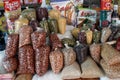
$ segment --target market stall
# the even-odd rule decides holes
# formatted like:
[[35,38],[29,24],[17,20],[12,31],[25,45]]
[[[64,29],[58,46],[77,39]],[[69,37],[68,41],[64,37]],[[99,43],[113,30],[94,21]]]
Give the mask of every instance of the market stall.
[[114,0],[8,0],[3,2],[4,6],[1,10],[0,25],[0,80],[5,80],[7,79],[12,80],[119,80],[120,76],[120,18],[120,1]]

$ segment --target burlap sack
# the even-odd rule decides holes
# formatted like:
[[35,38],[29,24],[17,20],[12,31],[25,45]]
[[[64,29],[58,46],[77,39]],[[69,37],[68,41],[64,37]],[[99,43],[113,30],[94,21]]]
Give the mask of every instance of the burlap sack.
[[75,61],[72,65],[64,67],[61,74],[62,79],[75,79],[80,78],[81,74],[80,67],[78,63],[76,62]]
[[102,59],[100,62],[101,65],[106,74],[109,78],[120,78],[120,64],[116,64],[111,66],[106,63],[105,60]]
[[120,63],[120,52],[115,49],[111,46],[106,44],[103,44],[102,47],[101,55],[102,57],[108,65],[112,65]]
[[92,60],[89,56],[85,62],[81,64],[81,69],[82,71],[81,78],[98,78],[103,76],[103,72],[101,70],[93,60]]

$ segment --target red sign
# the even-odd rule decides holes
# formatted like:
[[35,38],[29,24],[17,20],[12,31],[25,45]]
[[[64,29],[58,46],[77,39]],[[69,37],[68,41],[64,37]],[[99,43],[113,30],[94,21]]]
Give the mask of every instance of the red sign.
[[107,10],[107,11],[111,10],[111,4],[112,0],[101,0],[101,10]]
[[4,0],[4,7],[5,11],[12,11],[16,10],[21,7],[21,5],[20,0],[5,0],[7,1]]

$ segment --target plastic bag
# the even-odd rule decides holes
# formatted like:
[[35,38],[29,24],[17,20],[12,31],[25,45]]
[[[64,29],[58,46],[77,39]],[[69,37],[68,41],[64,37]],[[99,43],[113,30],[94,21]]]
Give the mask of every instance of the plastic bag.
[[79,64],[83,63],[87,58],[88,52],[88,46],[84,44],[80,44],[77,40],[77,44],[74,48],[75,53],[76,51],[76,57]]
[[120,52],[115,49],[111,46],[106,44],[103,44],[102,47],[101,53],[101,57],[105,60],[108,65],[112,65],[120,63]]
[[38,23],[38,21],[33,18],[32,19],[29,24],[32,28],[34,30],[32,31],[36,31],[39,26]]
[[63,54],[59,49],[55,49],[57,50],[51,52],[49,58],[50,58],[50,62],[53,72],[57,74],[58,73],[60,72],[63,67],[63,61],[64,63],[63,58]]
[[20,74],[22,75],[18,75],[15,80],[32,80],[32,74]]
[[118,64],[111,66],[107,65],[107,62],[106,64],[105,60],[102,59],[100,62],[101,65],[105,72],[108,77],[113,78],[120,78],[120,74],[119,76],[120,72],[120,64]]
[[27,45],[25,46],[24,46],[20,48],[19,49],[18,60],[19,58],[19,64],[17,74],[26,74],[24,73],[30,74],[28,73],[33,74],[34,74],[35,70],[34,72],[34,58],[35,54],[34,56],[34,51],[32,47],[33,46]]
[[28,25],[29,22],[27,18],[22,18],[24,17],[20,16],[19,19],[18,18],[15,22],[15,33],[19,33],[19,29],[25,25]]
[[70,47],[66,44],[64,44],[65,46],[64,50],[63,48],[62,50],[64,57],[64,65],[67,66],[71,65],[72,64],[76,61],[76,54],[73,49],[73,48]]
[[103,76],[103,73],[94,61],[93,61],[89,56],[85,62],[81,64],[81,69],[82,71],[81,78],[98,78]]
[[72,47],[76,45],[74,44],[76,44],[74,39],[64,38],[61,40],[63,44],[67,44],[67,45]]
[[31,21],[33,17],[35,20],[36,18],[36,12],[34,8],[29,8],[27,7],[26,9],[22,11],[21,15]]
[[95,61],[95,62],[99,63],[100,62],[101,52],[101,48],[100,44],[92,44],[90,47],[90,52],[91,56]]
[[75,79],[80,78],[81,74],[80,68],[77,62],[74,62],[72,65],[64,67],[61,74],[62,79]]
[[31,38],[34,50],[35,49],[36,49],[46,44],[46,33],[44,32],[40,32],[36,31],[31,34]]
[[3,62],[6,55],[5,56],[5,51],[1,51],[0,54],[0,74],[5,74],[7,72],[4,67],[2,63]]
[[38,2],[38,0],[24,0],[24,4],[28,5],[29,4],[37,4]]
[[3,61],[3,65],[6,71],[8,72],[12,72],[16,70],[17,70],[18,63],[16,58],[9,58],[11,59],[6,59]]
[[53,50],[55,50],[55,48],[62,48],[63,46],[61,42],[57,36],[57,34],[53,33],[54,34],[50,34],[50,40],[52,47]]
[[5,53],[7,58],[9,58],[15,56],[17,52],[18,46],[19,38],[18,34],[10,34],[8,37],[6,48]]
[[31,27],[29,26],[24,26],[20,28],[19,33],[19,47],[21,47],[25,45],[31,44],[31,34],[33,31]]
[[48,70],[49,62],[49,61],[50,47],[45,45],[46,46],[39,47],[39,48],[34,51],[36,51],[35,58],[35,63],[36,73],[40,76],[44,75],[47,71]]

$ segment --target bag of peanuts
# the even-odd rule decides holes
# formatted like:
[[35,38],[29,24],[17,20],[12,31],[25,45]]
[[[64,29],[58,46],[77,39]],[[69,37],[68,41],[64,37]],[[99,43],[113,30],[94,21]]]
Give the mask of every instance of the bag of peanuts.
[[19,64],[17,74],[26,74],[24,73],[30,74],[34,74],[35,70],[34,72],[34,54],[35,56],[34,51],[32,47],[33,46],[27,45],[25,46],[24,46],[20,48],[19,49],[18,57],[19,61]]
[[46,32],[40,32],[36,31],[31,34],[31,38],[34,50],[35,49],[36,49],[46,44]]
[[31,44],[31,34],[33,31],[31,27],[29,26],[24,26],[20,28],[19,33],[19,48],[25,45]]
[[74,63],[70,65],[63,68],[61,75],[62,79],[75,79],[80,78],[81,73],[80,68],[80,67],[77,62],[74,62]]
[[6,48],[5,53],[7,58],[14,57],[16,55],[18,48],[19,37],[18,34],[10,34],[8,37]]
[[56,48],[55,50],[51,52],[49,58],[50,58],[50,62],[53,72],[57,74],[58,73],[60,72],[63,67],[63,61],[64,63],[63,58],[63,53],[60,51],[61,50]]
[[107,44],[103,44],[102,47],[101,53],[101,57],[105,60],[108,65],[112,65],[120,63],[120,52],[115,49],[111,46]]
[[36,55],[35,53],[35,65],[36,73],[40,76],[44,75],[47,71],[48,70],[49,62],[49,61],[50,47],[46,45],[41,47],[40,47],[37,49],[35,51]]

